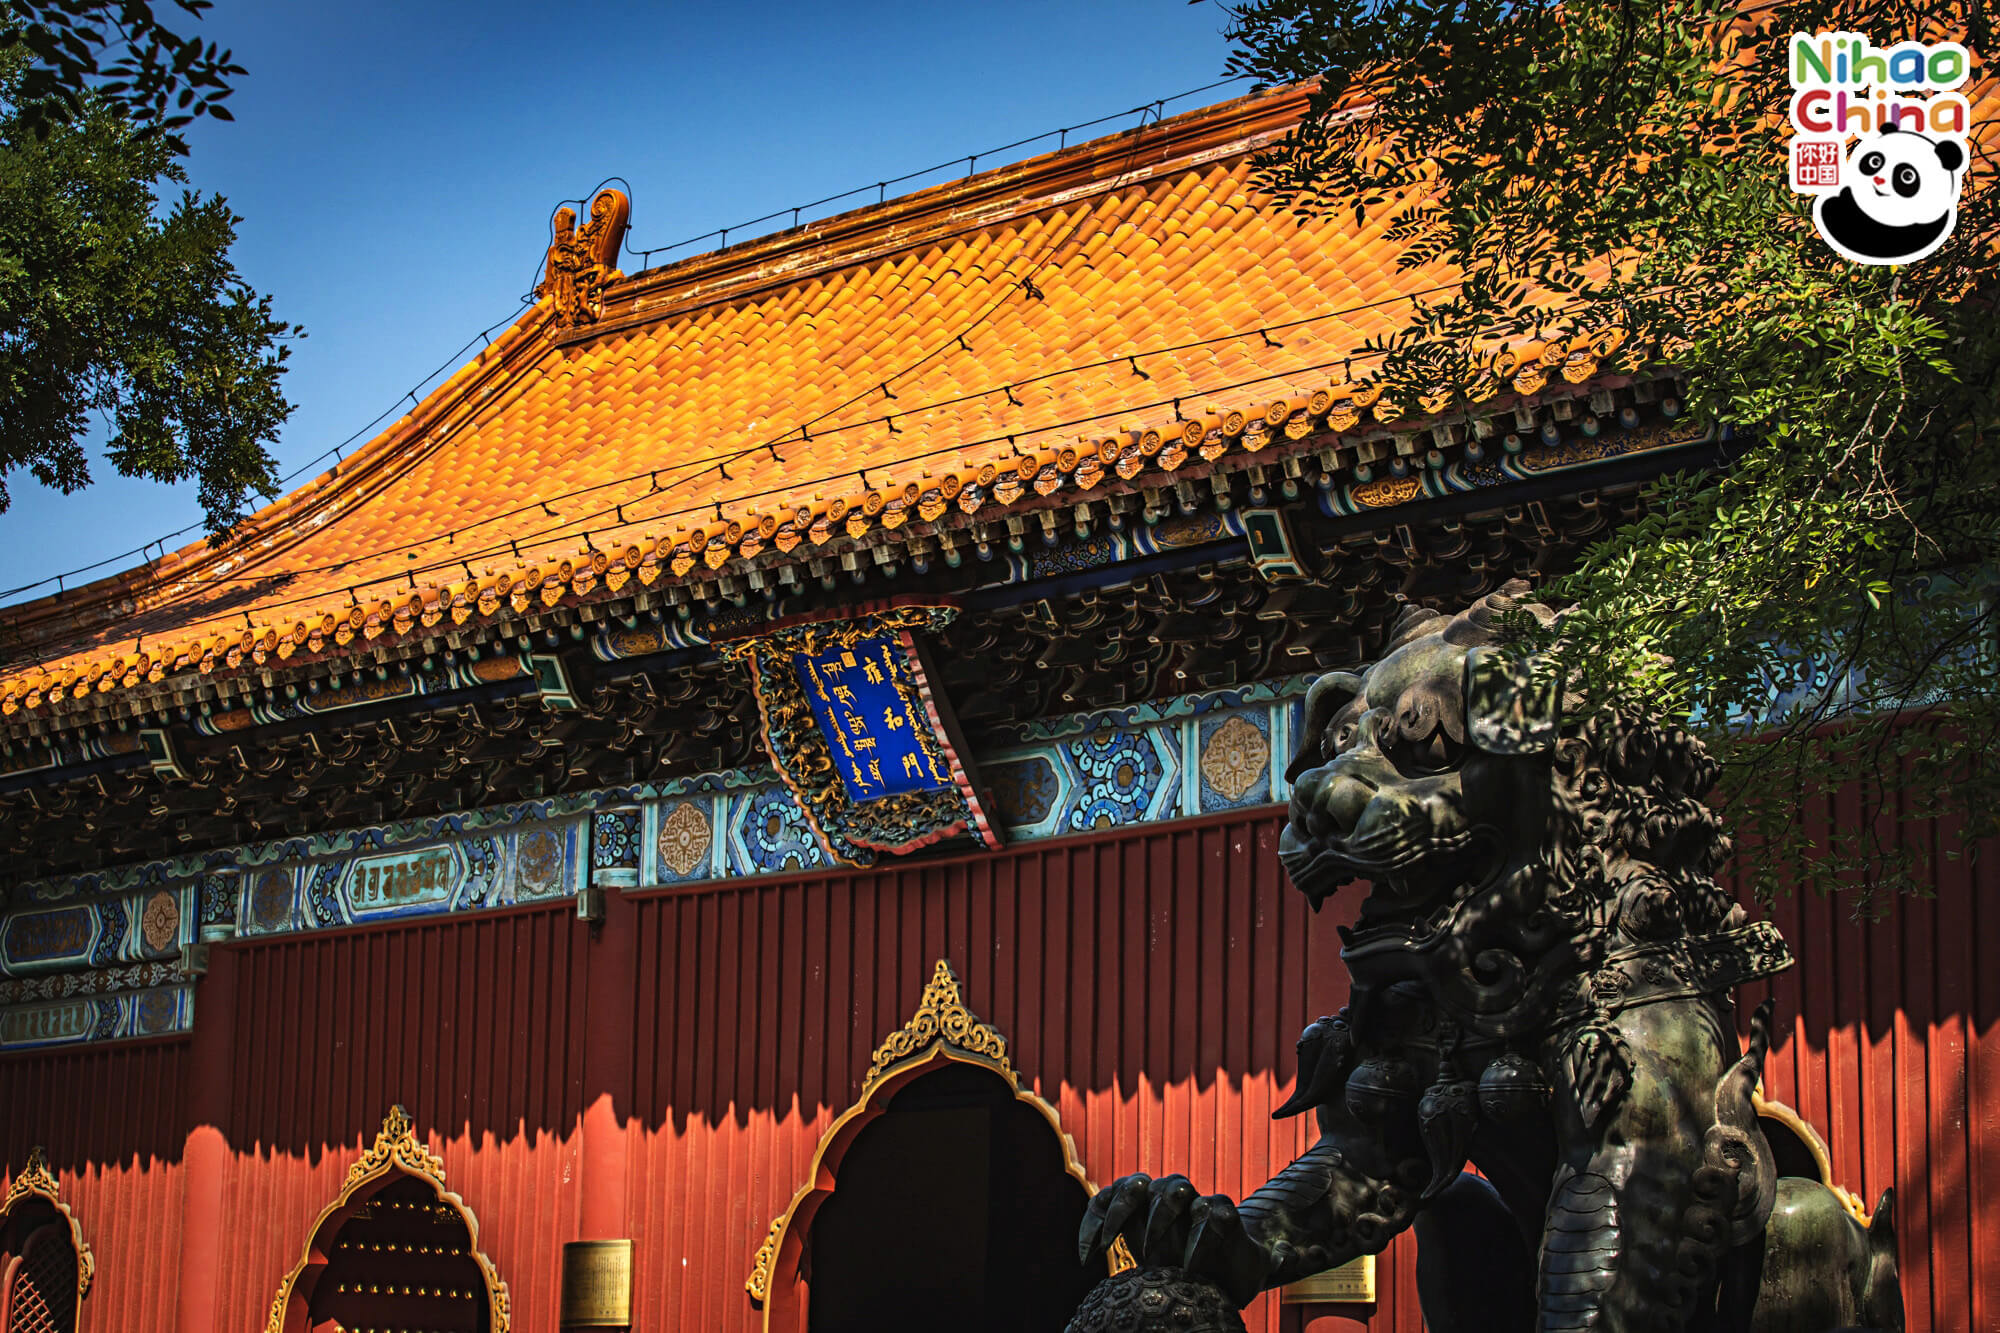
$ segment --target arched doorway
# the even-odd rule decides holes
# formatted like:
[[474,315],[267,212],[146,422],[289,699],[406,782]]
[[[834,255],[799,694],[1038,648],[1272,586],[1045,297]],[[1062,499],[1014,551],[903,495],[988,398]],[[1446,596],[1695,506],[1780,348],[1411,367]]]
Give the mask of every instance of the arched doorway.
[[806,1251],[809,1333],[888,1333],[949,1328],[981,1333],[1058,1333],[1102,1273],[1087,1270],[1076,1259],[1075,1239],[1088,1197],[1066,1170],[1061,1145],[1045,1119],[990,1071],[953,1063],[923,1075],[893,1095],[884,1114],[861,1131],[842,1160],[838,1188],[814,1217]]
[[57,1181],[48,1167],[42,1148],[32,1149],[27,1165],[13,1180],[0,1204],[0,1331],[7,1333],[75,1333],[79,1301],[89,1292],[95,1265],[70,1210],[60,1199]]
[[327,1267],[308,1301],[307,1327],[316,1333],[362,1329],[435,1329],[442,1333],[491,1333],[484,1282],[465,1221],[422,1181],[406,1177],[385,1185],[340,1226],[331,1244]]
[[373,1146],[350,1167],[343,1189],[314,1222],[303,1258],[280,1283],[265,1333],[353,1333],[357,1330],[424,1330],[439,1333],[509,1333],[508,1289],[477,1246],[477,1222],[458,1195],[445,1189],[443,1164],[416,1136],[409,1115],[398,1105],[391,1110]]
[[[1006,1039],[966,1008],[949,962],[939,959],[914,1015],[876,1048],[856,1103],[836,1118],[820,1140],[802,1186],[775,1220],[753,1260],[746,1289],[763,1307],[765,1333],[838,1333],[960,1326],[999,1333],[1058,1333],[1106,1265],[1087,1269],[1075,1259],[1075,1236],[1093,1188],[1054,1107],[1023,1083],[1009,1061]],[[1121,1243],[1112,1250],[1111,1269],[1131,1265]]]
[[25,1224],[32,1227],[18,1245],[8,1244],[9,1255],[0,1274],[0,1309],[5,1309],[5,1333],[72,1333],[76,1326],[77,1304],[76,1288],[77,1260],[66,1227],[51,1218],[37,1225],[23,1218]]

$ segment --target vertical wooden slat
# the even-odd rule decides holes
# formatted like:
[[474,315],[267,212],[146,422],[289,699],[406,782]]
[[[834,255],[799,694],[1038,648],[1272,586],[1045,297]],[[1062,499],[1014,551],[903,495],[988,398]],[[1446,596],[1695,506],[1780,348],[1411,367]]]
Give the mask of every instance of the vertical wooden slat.
[[[636,1242],[638,1327],[759,1331],[762,1319],[741,1288],[753,1250],[804,1177],[821,1134],[854,1098],[873,1045],[906,1019],[936,957],[951,956],[980,1015],[1006,1033],[1022,1076],[1057,1105],[1093,1178],[1186,1170],[1202,1189],[1242,1194],[1283,1165],[1311,1136],[1309,1120],[1268,1121],[1297,1076],[1292,1040],[1306,1020],[1339,1007],[1347,990],[1334,931],[1359,905],[1349,891],[1312,916],[1275,863],[1282,812],[1267,810],[869,872],[709,885],[621,902],[619,947],[608,950],[562,906],[228,945],[237,993],[229,1049],[223,1210],[235,1226],[216,1267],[216,1328],[260,1328],[274,1287],[392,1099],[405,1098],[480,1222],[482,1244],[511,1285],[517,1329],[554,1329],[560,1243],[577,1235],[578,1126],[588,1101],[608,1093],[625,1137],[623,1226]],[[1895,1183],[1911,1330],[1992,1329],[2000,1317],[2000,971],[1977,963],[2000,943],[1994,859],[1949,858],[1957,833],[1937,827],[1938,899],[1890,904],[1881,921],[1852,923],[1843,904],[1782,899],[1775,910],[1801,960],[1792,974],[1746,992],[1744,1009],[1774,991],[1789,1015],[1766,1077],[1771,1094],[1813,1111],[1848,1186],[1870,1197]],[[187,1042],[0,1057],[0,1152],[10,1164],[45,1142],[100,1261],[98,1286],[82,1309],[86,1331],[173,1328],[180,1269],[165,1220],[181,1216],[189,1130]],[[1419,1333],[1408,1238],[1384,1255],[1370,1329]],[[1326,1333],[1362,1327],[1367,1311],[1299,1310],[1261,1298],[1245,1315],[1259,1333]],[[1812,814],[1821,823],[1859,815],[1831,798]]]

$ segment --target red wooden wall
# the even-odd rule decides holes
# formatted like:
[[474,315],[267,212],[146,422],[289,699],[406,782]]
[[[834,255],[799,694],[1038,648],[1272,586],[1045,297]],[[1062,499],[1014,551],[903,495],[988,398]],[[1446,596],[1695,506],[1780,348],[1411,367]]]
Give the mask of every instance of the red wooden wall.
[[[1880,921],[1856,924],[1845,902],[1810,896],[1781,898],[1771,913],[1792,946],[1798,965],[1763,986],[1746,989],[1747,1007],[1772,993],[1788,1038],[1767,1065],[1767,1092],[1797,1109],[1827,1140],[1837,1180],[1872,1204],[1886,1186],[1896,1187],[1902,1288],[1910,1329],[2000,1331],[2000,970],[2000,876],[1993,847],[1968,848],[1951,824],[1914,823],[1903,827],[1934,874],[1935,896],[1901,899]],[[1823,799],[1801,814],[1808,822],[1858,824],[1865,815],[1851,793]]]
[[121,1331],[172,1328],[177,1275],[176,1237],[183,1209],[184,1105],[187,1063],[185,1042],[111,1046],[30,1060],[0,1060],[0,1157],[11,1179],[35,1143],[45,1144],[65,1202],[78,1219],[98,1266],[94,1284],[79,1308],[82,1328]]
[[[1296,1031],[1343,998],[1333,906],[1316,919],[1284,882],[1273,853],[1282,815],[1268,810],[872,872],[613,898],[607,923],[593,932],[562,906],[224,947],[201,985],[192,1040],[0,1060],[0,1156],[15,1166],[44,1142],[100,1263],[82,1326],[95,1332],[261,1330],[277,1283],[392,1101],[407,1105],[480,1223],[480,1244],[510,1285],[516,1329],[555,1333],[559,1245],[584,1236],[635,1238],[637,1329],[761,1329],[742,1282],[769,1223],[800,1183],[821,1133],[855,1098],[873,1046],[908,1017],[937,957],[951,958],[974,1010],[1009,1036],[1014,1063],[1055,1106],[1098,1183],[1129,1170],[1184,1170],[1204,1187],[1243,1192],[1302,1147],[1305,1125],[1267,1116],[1290,1089]],[[1868,1196],[1897,1183],[1911,1328],[2000,1330],[2000,1031],[2000,982],[1975,965],[1979,947],[2000,947],[2000,907],[1989,863],[1948,862],[1936,901],[1900,904],[1886,921],[1859,927],[1821,901],[1787,902],[1779,917],[1802,963],[1776,985],[1789,1033],[1768,1082],[1827,1134],[1842,1182]],[[1371,1328],[1418,1333],[1409,1253],[1400,1241],[1385,1259]],[[1334,1333],[1362,1321],[1331,1313],[1309,1321],[1267,1299],[1250,1310],[1251,1327],[1277,1333]]]

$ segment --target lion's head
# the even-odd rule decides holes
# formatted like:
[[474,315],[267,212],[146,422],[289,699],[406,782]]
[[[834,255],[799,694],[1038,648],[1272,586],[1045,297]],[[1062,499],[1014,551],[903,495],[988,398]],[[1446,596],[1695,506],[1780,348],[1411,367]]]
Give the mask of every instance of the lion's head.
[[1589,967],[1621,933],[1634,942],[1714,929],[1731,908],[1710,878],[1729,851],[1718,818],[1701,801],[1718,771],[1698,742],[1681,730],[1626,713],[1565,713],[1563,691],[1553,671],[1506,651],[1510,611],[1549,627],[1556,617],[1515,582],[1454,616],[1413,608],[1395,625],[1383,656],[1359,674],[1333,671],[1312,685],[1298,747],[1286,775],[1294,788],[1279,855],[1295,885],[1316,907],[1357,878],[1373,885],[1354,930],[1344,933],[1350,966],[1393,952],[1400,970],[1450,984],[1471,1012],[1516,1014],[1562,974]]

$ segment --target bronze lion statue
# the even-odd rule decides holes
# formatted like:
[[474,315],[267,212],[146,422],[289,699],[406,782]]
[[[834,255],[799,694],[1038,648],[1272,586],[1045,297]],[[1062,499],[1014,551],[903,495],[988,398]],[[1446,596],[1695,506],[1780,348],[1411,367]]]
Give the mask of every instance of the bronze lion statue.
[[1340,931],[1352,989],[1346,1009],[1312,1023],[1300,1039],[1297,1091],[1275,1115],[1315,1112],[1321,1135],[1297,1161],[1242,1201],[1201,1193],[1183,1176],[1125,1176],[1091,1200],[1079,1241],[1086,1259],[1123,1237],[1140,1264],[1186,1269],[1244,1305],[1258,1292],[1378,1251],[1414,1225],[1424,1314],[1432,1330],[1738,1330],[1777,1333],[1903,1327],[1889,1194],[1864,1226],[1820,1183],[1779,1176],[1752,1102],[1770,1040],[1768,1003],[1738,1041],[1734,988],[1791,964],[1776,928],[1753,922],[1712,879],[1731,849],[1718,817],[1703,801],[1719,770],[1694,737],[1642,716],[1565,713],[1561,682],[1506,648],[1511,615],[1554,620],[1515,583],[1455,616],[1406,610],[1380,659],[1362,673],[1330,672],[1309,690],[1280,859],[1315,909],[1357,879],[1369,887],[1354,927]]

